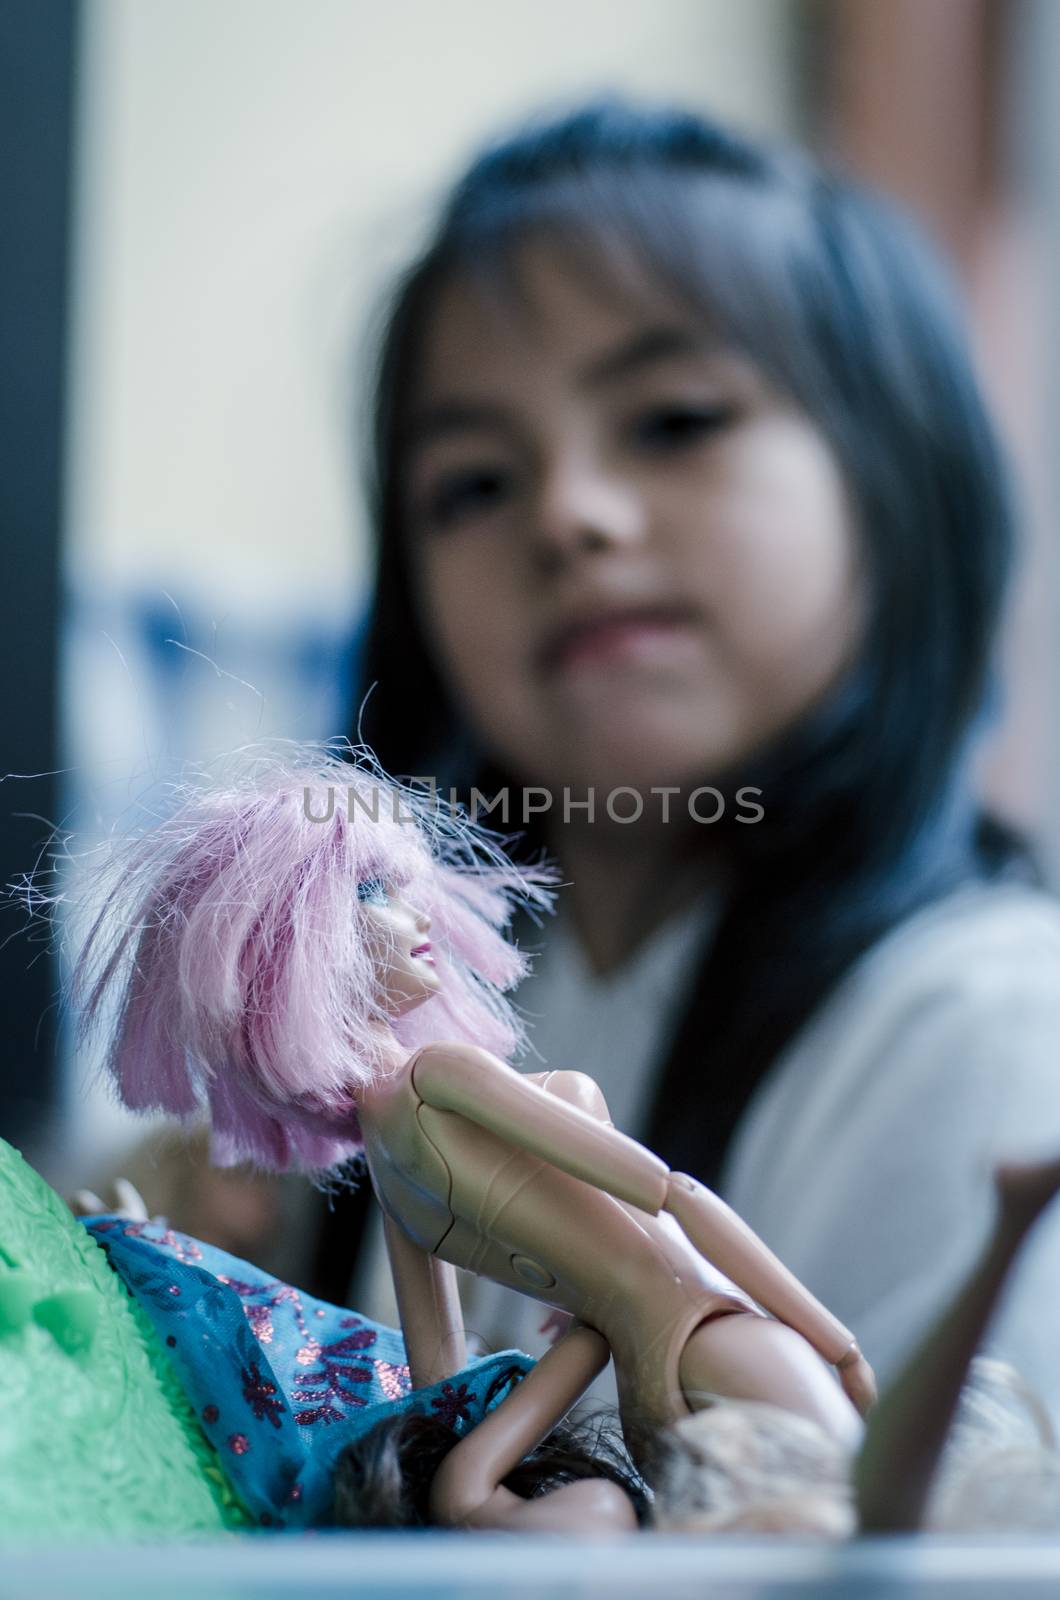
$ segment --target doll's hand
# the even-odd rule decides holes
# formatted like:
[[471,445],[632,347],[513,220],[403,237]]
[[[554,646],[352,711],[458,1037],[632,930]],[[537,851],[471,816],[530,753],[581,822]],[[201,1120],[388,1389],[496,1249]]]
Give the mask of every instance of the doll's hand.
[[110,1212],[132,1221],[150,1221],[145,1201],[130,1181],[120,1177],[113,1180],[112,1189],[117,1202],[116,1206],[109,1206],[95,1193],[86,1189],[79,1190],[67,1201],[75,1217],[88,1217]]
[[553,1308],[538,1329],[539,1334],[547,1337],[551,1345],[555,1345],[558,1341],[567,1332],[572,1320],[571,1314],[557,1308]]
[[843,1390],[861,1415],[865,1415],[875,1403],[877,1396],[877,1388],[873,1370],[855,1343],[837,1364],[837,1369]]

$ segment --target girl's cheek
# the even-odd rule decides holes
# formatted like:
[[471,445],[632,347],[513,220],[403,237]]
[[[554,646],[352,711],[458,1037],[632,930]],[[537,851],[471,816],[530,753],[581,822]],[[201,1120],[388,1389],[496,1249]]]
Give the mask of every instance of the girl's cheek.
[[451,669],[481,670],[505,668],[517,651],[517,642],[523,634],[525,605],[518,592],[509,564],[493,551],[469,541],[463,549],[440,552],[423,563],[420,576],[421,608],[427,630],[443,663]]

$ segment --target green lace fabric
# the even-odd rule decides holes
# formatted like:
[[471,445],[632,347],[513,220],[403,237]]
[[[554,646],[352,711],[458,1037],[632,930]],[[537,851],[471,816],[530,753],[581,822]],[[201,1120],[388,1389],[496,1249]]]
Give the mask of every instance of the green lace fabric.
[[12,1147],[0,1139],[0,1538],[68,1539],[202,1535],[251,1526],[251,1518],[237,1498],[180,1387],[150,1323],[109,1266],[102,1251],[61,1200]]

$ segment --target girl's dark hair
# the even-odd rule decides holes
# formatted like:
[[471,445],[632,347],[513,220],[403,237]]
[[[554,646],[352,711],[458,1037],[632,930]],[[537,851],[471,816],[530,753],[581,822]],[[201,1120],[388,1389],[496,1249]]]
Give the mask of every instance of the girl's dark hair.
[[727,786],[759,785],[766,818],[756,827],[724,819],[701,834],[726,855],[733,885],[663,1066],[651,1139],[670,1162],[714,1182],[734,1125],[760,1076],[860,954],[903,917],[967,879],[1030,871],[1023,845],[997,820],[977,813],[970,786],[970,749],[987,704],[991,647],[1012,555],[1012,516],[1004,466],[976,384],[950,289],[934,254],[909,224],[880,201],[793,151],[773,151],[682,111],[639,109],[611,99],[526,128],[482,154],[454,189],[428,248],[398,286],[386,326],[378,372],[371,492],[378,546],[377,587],[363,661],[362,688],[374,685],[362,729],[388,770],[483,788],[506,781],[480,754],[441,682],[415,606],[401,517],[405,424],[425,337],[441,288],[458,274],[499,292],[517,293],[512,262],[525,239],[546,237],[576,269],[625,292],[648,280],[750,357],[820,427],[843,470],[868,571],[872,605],[860,658],[829,699],[726,777]]
[[[456,1431],[440,1418],[411,1412],[384,1420],[340,1454],[336,1466],[332,1522],[337,1526],[352,1528],[387,1527],[429,1527],[429,1488],[446,1454],[459,1441]],[[582,1478],[604,1478],[622,1487],[632,1500],[639,1521],[646,1522],[648,1499],[643,1482],[631,1465],[614,1417],[594,1416],[560,1425],[503,1481],[505,1487],[528,1499]],[[487,1404],[521,1375],[518,1368],[498,1376],[487,1395]]]

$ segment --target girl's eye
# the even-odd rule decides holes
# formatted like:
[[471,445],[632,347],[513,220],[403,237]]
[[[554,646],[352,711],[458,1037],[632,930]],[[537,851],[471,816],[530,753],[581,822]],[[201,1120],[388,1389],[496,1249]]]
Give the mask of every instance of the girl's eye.
[[448,527],[459,521],[467,520],[492,510],[502,503],[511,491],[515,476],[503,468],[475,468],[455,471],[442,477],[426,498],[425,509],[428,522],[437,527]]
[[389,901],[386,882],[382,878],[365,879],[357,885],[357,900],[362,903],[385,904]]
[[728,405],[699,405],[673,404],[655,407],[639,414],[632,424],[632,435],[635,443],[650,450],[664,452],[693,446],[731,423],[736,417],[735,407]]

